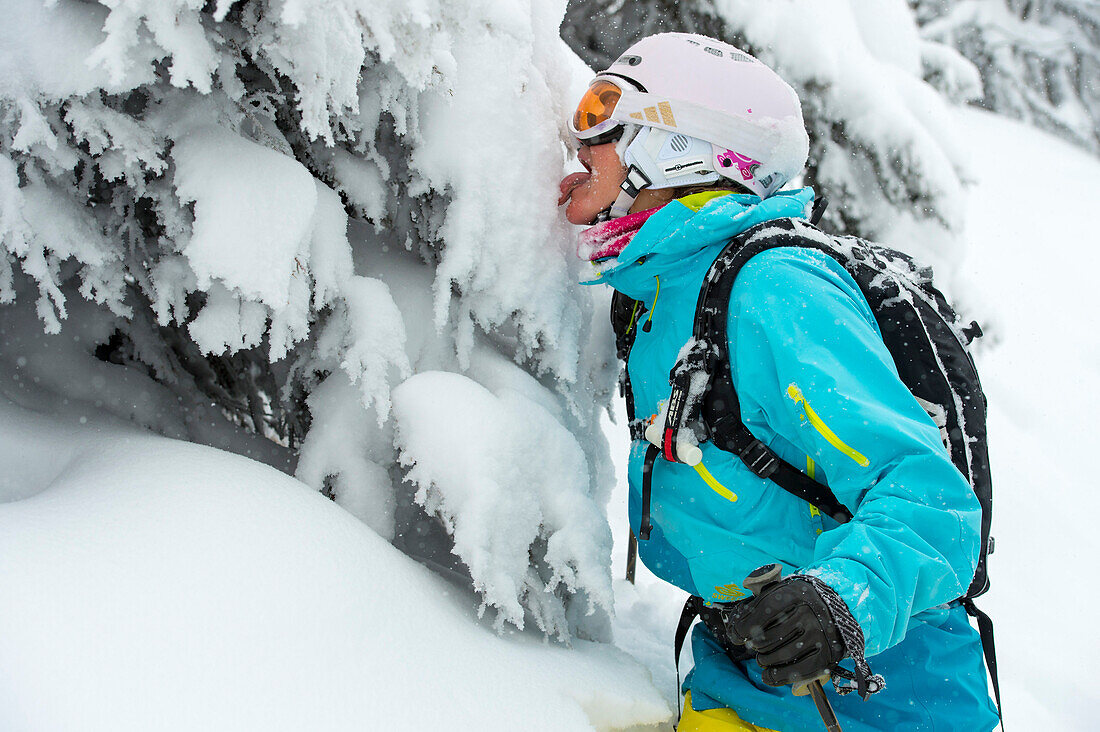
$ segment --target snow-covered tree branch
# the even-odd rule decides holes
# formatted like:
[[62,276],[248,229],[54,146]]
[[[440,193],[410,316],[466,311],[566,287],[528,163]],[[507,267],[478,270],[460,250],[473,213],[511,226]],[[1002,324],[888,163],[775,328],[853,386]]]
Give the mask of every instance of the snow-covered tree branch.
[[[609,475],[597,419],[611,392],[610,345],[589,348],[592,307],[568,256],[570,232],[554,211],[555,184],[565,159],[561,122],[577,62],[556,36],[563,8],[540,2],[492,3],[277,0],[48,2],[12,0],[0,38],[0,298],[6,331],[20,334],[4,351],[37,387],[65,399],[87,401],[163,433],[242,452],[291,470],[412,553],[418,548],[404,533],[428,511],[453,535],[460,566],[501,619],[522,626],[528,610],[544,632],[564,638],[582,627],[585,613],[610,606],[609,535],[603,515]],[[458,472],[446,459],[447,426],[470,438],[454,459],[475,461],[478,468]],[[432,413],[426,422],[417,406],[430,396]],[[522,505],[527,520],[513,524],[514,506]],[[567,619],[571,598],[581,598],[580,611]]]
[[[1100,7],[1089,0],[911,0],[924,38],[965,57],[980,73],[980,86],[973,95],[983,107],[1022,120],[1053,133],[1094,152],[1100,151],[1100,93],[1095,86],[1100,74]],[[934,63],[925,73],[938,87],[941,77]]]

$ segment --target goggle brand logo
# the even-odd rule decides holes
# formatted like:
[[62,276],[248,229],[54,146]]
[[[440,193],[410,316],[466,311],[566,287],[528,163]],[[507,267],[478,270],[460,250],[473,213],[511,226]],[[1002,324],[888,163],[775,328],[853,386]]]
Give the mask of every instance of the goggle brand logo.
[[634,112],[630,114],[631,118],[635,119],[648,121],[657,124],[662,124],[672,127],[677,127],[676,122],[669,102],[663,101],[654,106],[647,107],[641,112]]

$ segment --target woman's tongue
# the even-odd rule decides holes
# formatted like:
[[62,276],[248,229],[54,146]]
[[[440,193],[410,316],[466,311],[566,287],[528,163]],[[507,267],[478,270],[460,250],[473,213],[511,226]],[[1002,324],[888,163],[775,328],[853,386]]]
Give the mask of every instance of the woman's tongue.
[[565,177],[559,184],[560,190],[560,196],[558,204],[560,206],[566,202],[576,187],[588,181],[593,174],[589,172],[573,173]]

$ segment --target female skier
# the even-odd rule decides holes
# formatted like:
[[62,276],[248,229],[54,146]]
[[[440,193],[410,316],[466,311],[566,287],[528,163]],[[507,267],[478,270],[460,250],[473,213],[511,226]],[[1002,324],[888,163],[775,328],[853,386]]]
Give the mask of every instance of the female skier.
[[[698,445],[695,465],[645,457],[668,412],[669,374],[690,337],[703,277],[730,238],[772,219],[808,219],[815,198],[811,188],[779,190],[802,172],[809,146],[797,95],[773,70],[731,45],[702,36],[669,32],[641,40],[592,81],[570,123],[586,170],[561,181],[561,203],[573,224],[595,224],[581,236],[580,255],[593,263],[598,280],[644,305],[626,367],[634,418],[629,468],[630,518],[642,560],[653,573],[707,602],[691,637],[695,666],[685,680],[680,732],[822,729],[816,705],[791,695],[791,689],[843,666],[855,677],[860,694],[828,694],[844,732],[876,730],[992,730],[999,720],[987,688],[980,639],[957,600],[967,592],[979,555],[981,508],[972,488],[952,463],[935,423],[902,382],[863,293],[838,261],[813,249],[784,247],[757,254],[738,273],[728,304],[728,363],[745,427],[779,457],[830,488],[853,516],[842,524],[752,472],[741,459],[707,441]],[[760,566],[781,564],[784,576],[752,596],[744,579]],[[641,495],[646,476],[651,483],[648,501]]]

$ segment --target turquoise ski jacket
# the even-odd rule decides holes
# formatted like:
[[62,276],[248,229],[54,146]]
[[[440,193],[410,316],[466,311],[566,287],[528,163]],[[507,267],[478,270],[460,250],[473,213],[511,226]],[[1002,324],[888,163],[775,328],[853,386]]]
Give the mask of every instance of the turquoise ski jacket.
[[[900,380],[867,302],[848,273],[834,259],[814,250],[779,248],[757,255],[741,271],[731,294],[728,329],[732,373],[746,426],[782,458],[829,486],[855,517],[842,526],[767,480],[756,477],[734,456],[704,442],[702,464],[694,468],[658,459],[652,473],[652,538],[640,543],[639,556],[655,575],[708,601],[732,601],[747,596],[741,581],[760,565],[781,562],[786,573],[813,573],[840,593],[863,630],[870,666],[886,678],[886,689],[864,702],[855,695],[830,695],[845,732],[877,730],[991,730],[998,720],[988,692],[979,636],[955,600],[967,590],[979,553],[981,510],[971,488],[950,461],[937,427]],[[646,222],[601,280],[649,307],[647,329],[639,327],[627,366],[638,419],[655,418],[669,393],[669,373],[691,332],[698,294],[707,270],[729,238],[760,222],[784,217],[807,217],[815,194],[806,188],[762,200],[750,195],[704,193],[671,202]],[[756,661],[734,664],[700,623],[693,633],[694,668],[685,682],[697,710],[727,706],[752,723],[776,730],[817,730],[823,725],[811,701],[763,684]],[[647,443],[634,441],[629,462],[630,520],[637,535],[641,509],[642,466]]]

